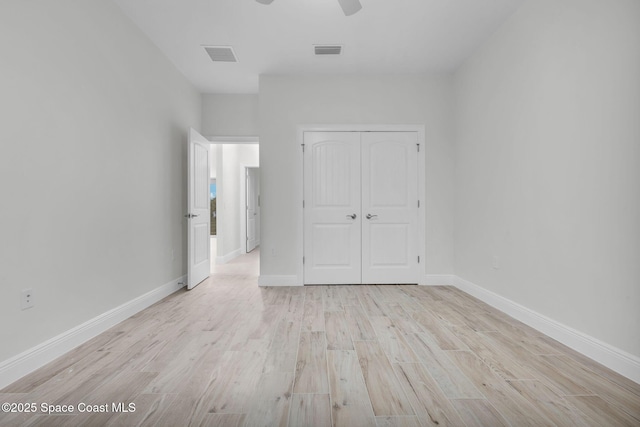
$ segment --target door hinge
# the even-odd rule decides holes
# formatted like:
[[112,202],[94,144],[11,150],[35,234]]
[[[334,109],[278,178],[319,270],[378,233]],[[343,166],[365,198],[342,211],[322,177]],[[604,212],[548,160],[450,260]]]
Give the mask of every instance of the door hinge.
[[417,152],[420,152],[420,144],[418,143],[416,144],[417,148]]
[[420,256],[417,257],[417,262],[420,263]]
[[419,209],[420,205],[420,200],[418,200],[417,202],[417,206]]
[[302,203],[302,207],[305,208],[305,202],[303,199]]
[[305,257],[303,255],[302,261],[304,265],[305,263]]
[[305,149],[305,144],[301,144],[302,149],[303,153]]

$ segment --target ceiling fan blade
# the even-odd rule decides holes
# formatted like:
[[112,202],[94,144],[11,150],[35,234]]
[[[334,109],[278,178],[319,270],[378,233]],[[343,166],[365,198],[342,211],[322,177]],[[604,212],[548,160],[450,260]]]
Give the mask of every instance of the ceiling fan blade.
[[272,3],[274,1],[272,0],[255,0],[258,2],[262,4],[266,4],[267,5]]
[[359,11],[362,7],[360,1],[358,0],[338,0],[339,3],[345,15],[348,16],[352,15]]

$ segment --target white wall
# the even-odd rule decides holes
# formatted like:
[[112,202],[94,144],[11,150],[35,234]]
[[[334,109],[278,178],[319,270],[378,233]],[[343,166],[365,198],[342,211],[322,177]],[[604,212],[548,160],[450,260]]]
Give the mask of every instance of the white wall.
[[256,136],[259,134],[258,129],[258,94],[206,94],[202,96],[202,134],[206,136]]
[[215,180],[217,176],[217,146],[213,143],[209,152],[210,176],[210,180]]
[[245,191],[242,178],[245,167],[257,167],[259,163],[259,146],[255,144],[216,144],[220,148],[218,152],[222,154],[218,166],[217,191],[218,195],[217,200],[217,231],[218,235],[217,248],[217,255],[219,259],[229,256],[244,248],[241,237],[242,223],[244,216]]
[[[186,137],[189,126],[199,128],[201,117],[200,95],[161,53],[110,1],[32,0],[7,0],[0,2],[0,49],[3,58],[0,73],[0,192],[3,201],[0,210],[0,356],[0,362],[179,277],[186,273],[184,213],[186,205]],[[36,307],[20,311],[20,289],[34,288]]]
[[291,276],[297,274],[297,267],[301,254],[296,253],[298,240],[296,224],[299,207],[295,203],[295,191],[301,178],[300,149],[297,140],[297,126],[303,124],[426,124],[426,150],[421,154],[426,156],[426,274],[453,274],[453,159],[451,95],[451,80],[448,76],[396,75],[371,76],[357,75],[295,77],[291,76],[262,75],[260,79],[260,110],[261,216],[261,276]]
[[[455,269],[456,275],[622,350],[640,357],[640,2],[633,0],[529,0],[455,75],[457,120],[455,236]],[[492,269],[492,256],[500,256],[500,269]]]

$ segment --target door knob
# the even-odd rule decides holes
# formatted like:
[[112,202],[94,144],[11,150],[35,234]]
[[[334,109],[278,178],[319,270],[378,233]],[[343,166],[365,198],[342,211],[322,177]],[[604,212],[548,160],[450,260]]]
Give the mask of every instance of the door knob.
[[368,219],[377,218],[378,215],[367,214],[366,217]]
[[357,216],[354,212],[354,214],[348,215],[346,215],[346,217],[354,220],[358,217]]

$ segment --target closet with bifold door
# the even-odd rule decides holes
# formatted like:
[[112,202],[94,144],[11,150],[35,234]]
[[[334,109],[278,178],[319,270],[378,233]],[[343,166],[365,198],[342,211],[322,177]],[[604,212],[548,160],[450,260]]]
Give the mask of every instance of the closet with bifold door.
[[419,266],[418,249],[418,153],[419,149],[417,132],[315,132],[304,132],[303,177],[303,214],[304,284],[405,284],[418,283]]

